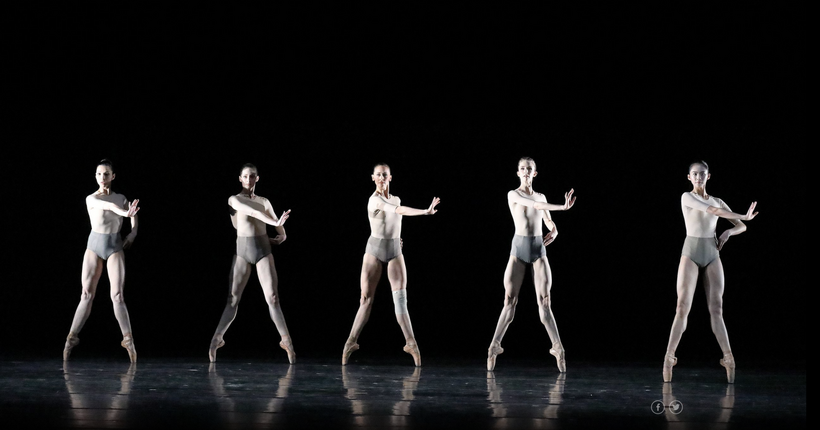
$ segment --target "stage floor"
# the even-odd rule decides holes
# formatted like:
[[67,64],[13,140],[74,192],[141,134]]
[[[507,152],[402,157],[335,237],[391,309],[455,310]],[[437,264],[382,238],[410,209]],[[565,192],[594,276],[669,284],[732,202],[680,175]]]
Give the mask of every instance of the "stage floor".
[[735,429],[764,428],[781,430],[806,427],[806,367],[763,368],[739,368],[736,384],[727,384],[722,366],[679,364],[675,369],[675,382],[664,384],[659,363],[604,366],[569,362],[567,374],[559,374],[551,357],[541,362],[500,360],[494,373],[470,362],[467,366],[457,361],[427,364],[416,369],[408,357],[406,361],[374,360],[341,366],[337,363],[305,360],[293,365],[271,360],[221,361],[213,365],[202,359],[144,360],[134,365],[122,361],[78,359],[65,363],[59,360],[0,360],[0,414],[4,428],[213,428],[408,429],[440,428],[487,429],[563,429],[602,428]]

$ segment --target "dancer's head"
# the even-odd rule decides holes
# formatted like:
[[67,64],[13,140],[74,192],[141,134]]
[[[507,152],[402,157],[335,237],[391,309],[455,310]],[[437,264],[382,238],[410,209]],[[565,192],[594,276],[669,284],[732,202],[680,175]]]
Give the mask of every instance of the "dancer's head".
[[106,188],[110,187],[111,183],[115,177],[113,169],[113,164],[110,160],[106,159],[101,159],[97,164],[95,175],[95,178],[99,186]]
[[537,174],[535,161],[529,157],[523,157],[518,161],[517,173],[522,183],[522,184],[531,185],[533,179]]
[[689,171],[687,177],[692,184],[695,188],[701,188],[705,187],[706,183],[710,178],[711,174],[710,173],[708,164],[702,160],[694,162],[689,165]]
[[253,191],[255,184],[259,181],[259,177],[258,170],[255,165],[249,163],[245,163],[241,168],[239,178],[240,183],[242,183],[243,188],[249,191]]
[[375,183],[377,187],[380,191],[389,189],[389,184],[392,179],[391,168],[385,163],[379,163],[374,166],[371,178]]

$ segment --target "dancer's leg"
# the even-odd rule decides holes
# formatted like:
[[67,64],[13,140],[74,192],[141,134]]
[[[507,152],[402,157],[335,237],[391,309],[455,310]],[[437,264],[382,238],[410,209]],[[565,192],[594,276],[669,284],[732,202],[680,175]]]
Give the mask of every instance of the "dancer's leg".
[[514,257],[510,256],[504,275],[504,283],[505,295],[504,306],[498,320],[496,329],[488,351],[488,360],[487,364],[488,370],[493,371],[497,355],[502,353],[503,349],[500,345],[505,334],[514,317],[520,289],[525,273],[526,265]]
[[388,262],[387,270],[393,296],[397,322],[398,322],[406,340],[404,351],[412,355],[416,366],[421,366],[421,358],[419,349],[414,334],[407,306],[407,276],[405,260],[403,254]]
[[543,257],[533,262],[533,279],[536,291],[540,318],[542,323],[545,327],[552,343],[550,354],[556,357],[558,369],[562,372],[566,372],[565,353],[559,334],[556,321],[553,313],[551,309],[551,284],[552,278],[551,269],[547,257]]
[[120,251],[111,255],[107,261],[107,267],[110,283],[110,295],[112,302],[115,316],[119,324],[123,337],[121,344],[128,351],[131,362],[137,362],[137,355],[133,340],[130,318],[128,312],[124,299],[124,291],[125,271],[124,252]]
[[79,342],[78,335],[89,317],[96,291],[97,286],[103,270],[103,260],[98,257],[93,251],[86,249],[83,257],[82,272],[82,289],[81,298],[75,313],[65,345],[63,355],[64,360],[68,360],[72,350]]
[[663,377],[666,382],[670,382],[672,377],[672,368],[677,362],[675,353],[683,333],[686,329],[688,318],[697,281],[698,273],[698,266],[691,260],[683,255],[680,260],[677,278],[677,302],[676,313],[670,333],[664,364]]
[[718,342],[723,353],[723,358],[719,361],[726,369],[728,382],[733,384],[735,377],[735,363],[723,315],[724,272],[721,260],[718,258],[707,266],[705,270],[704,289],[706,294],[711,323],[712,330]]
[[231,270],[229,275],[230,287],[227,302],[211,342],[209,352],[209,357],[211,362],[216,362],[216,350],[224,345],[223,336],[236,316],[238,309],[238,305],[240,301],[251,272],[251,266],[245,260],[234,255]]
[[382,264],[374,255],[364,253],[360,280],[361,286],[360,306],[358,310],[348,339],[343,350],[342,365],[346,364],[352,352],[359,348],[357,341],[362,331],[364,326],[367,322],[371,311],[376,288],[380,278],[382,270]]
[[295,364],[295,351],[289,333],[283,312],[281,308],[278,292],[278,277],[274,263],[273,256],[269,254],[256,264],[257,273],[266,301],[268,305],[271,318],[275,325],[280,336],[280,346],[287,351],[290,364]]

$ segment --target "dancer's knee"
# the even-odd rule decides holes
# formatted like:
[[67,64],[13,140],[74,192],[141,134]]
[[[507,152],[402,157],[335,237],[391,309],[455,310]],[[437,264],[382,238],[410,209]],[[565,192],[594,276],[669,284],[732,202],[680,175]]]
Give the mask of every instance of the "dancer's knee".
[[375,296],[363,294],[360,297],[360,306],[367,307],[371,307]]
[[691,302],[687,300],[679,300],[677,304],[676,311],[676,317],[685,319],[688,315],[690,311],[691,307]]
[[539,294],[539,299],[538,306],[547,311],[550,309],[551,305],[551,299],[549,295],[541,296]]
[[276,293],[272,293],[272,294],[266,296],[266,300],[269,305],[274,306],[279,305],[279,299],[277,294]]
[[518,302],[518,298],[519,297],[508,294],[505,295],[504,307],[507,308],[515,308]]
[[124,303],[124,298],[121,292],[112,292],[110,296],[112,302],[116,304],[119,304]]

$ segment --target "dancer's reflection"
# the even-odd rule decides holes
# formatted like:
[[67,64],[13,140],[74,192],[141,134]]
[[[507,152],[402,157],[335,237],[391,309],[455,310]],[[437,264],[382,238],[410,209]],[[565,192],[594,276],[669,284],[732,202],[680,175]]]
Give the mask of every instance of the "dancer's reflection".
[[[286,373],[279,378],[276,391],[271,398],[256,391],[250,396],[242,396],[246,392],[233,393],[226,390],[225,378],[217,370],[217,364],[212,362],[209,366],[209,378],[214,394],[217,399],[220,411],[230,413],[251,411],[256,413],[253,420],[254,424],[271,424],[277,415],[283,411],[283,405],[293,381],[295,373],[295,365],[289,365]],[[231,381],[226,386],[232,386]]]
[[133,361],[129,366],[115,365],[118,370],[113,374],[100,373],[96,368],[92,372],[81,366],[64,360],[63,365],[65,383],[71,405],[71,411],[76,421],[96,424],[116,421],[124,423],[128,410],[128,400],[138,365]]
[[675,423],[675,429],[686,429],[686,422],[697,423],[700,429],[702,422],[718,424],[728,423],[731,417],[735,401],[735,384],[727,384],[723,396],[721,396],[718,402],[718,410],[716,415],[712,413],[713,410],[703,403],[703,395],[698,396],[699,408],[693,408],[707,415],[693,418],[691,414],[687,413],[685,405],[686,402],[676,397],[673,392],[673,384],[664,384],[662,391],[662,401],[664,408],[664,415],[667,421],[671,423]]
[[[516,417],[520,415],[516,412],[511,413],[508,406],[504,401],[503,391],[504,380],[499,380],[493,372],[487,372],[487,386],[489,407],[493,418],[501,418],[496,424],[496,428],[505,429],[513,429],[520,425],[520,421],[511,422],[506,421],[508,417]],[[559,373],[556,378],[555,383],[551,385],[547,398],[547,405],[542,412],[543,417],[549,419],[558,419],[558,411],[559,407],[563,402],[563,395],[565,387],[566,373]]]
[[[382,391],[374,391],[374,385],[362,381],[365,376],[358,370],[351,371],[347,366],[342,366],[342,381],[346,392],[345,396],[351,403],[351,411],[357,426],[380,426],[387,423],[375,421],[383,418],[386,411],[379,407],[385,400],[392,401],[392,394],[398,385],[382,386],[381,390],[390,390],[388,396]],[[389,426],[409,426],[407,419],[410,415],[410,406],[415,397],[414,393],[419,384],[421,368],[415,367],[413,373],[401,380],[400,390],[400,398],[393,403],[390,411]]]

